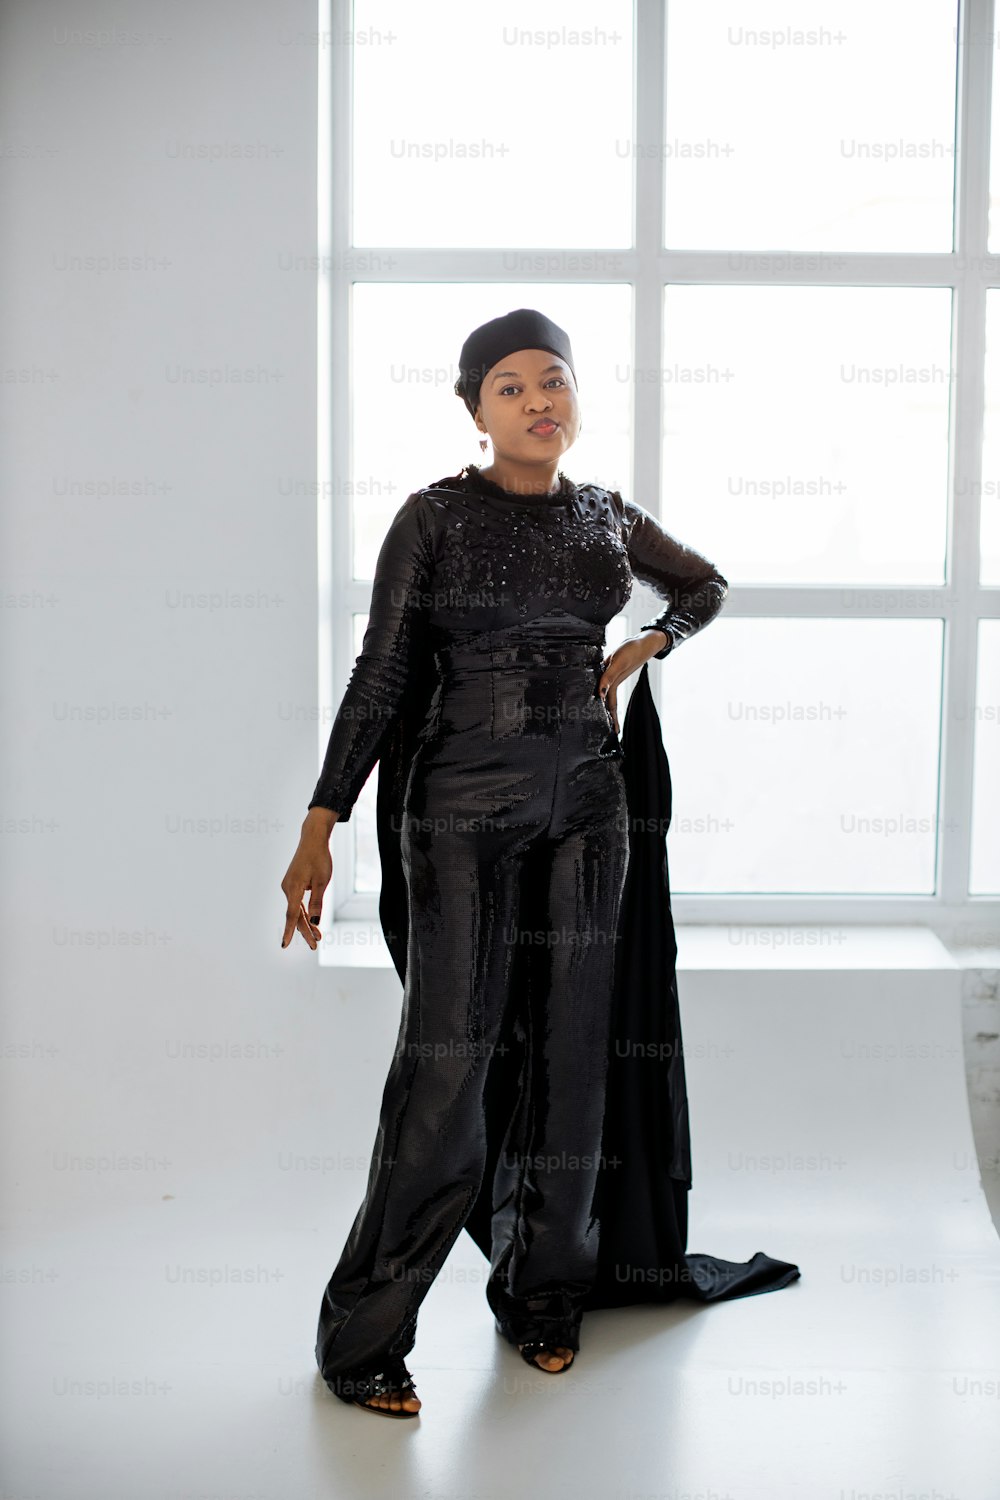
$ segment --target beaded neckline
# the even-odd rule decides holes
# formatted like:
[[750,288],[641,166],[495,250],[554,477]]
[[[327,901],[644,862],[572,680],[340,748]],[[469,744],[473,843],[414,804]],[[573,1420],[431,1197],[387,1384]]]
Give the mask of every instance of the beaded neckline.
[[464,466],[458,477],[466,479],[487,495],[510,504],[531,507],[539,505],[568,505],[576,495],[576,486],[560,469],[557,473],[560,487],[556,493],[527,495],[507,491],[482,473],[478,465],[470,463]]

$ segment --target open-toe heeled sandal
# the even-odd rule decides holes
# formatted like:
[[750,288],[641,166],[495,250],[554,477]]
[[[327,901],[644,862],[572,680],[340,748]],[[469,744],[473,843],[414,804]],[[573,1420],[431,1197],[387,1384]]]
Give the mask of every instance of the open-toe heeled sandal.
[[332,1393],[348,1404],[354,1404],[364,1410],[394,1418],[411,1418],[419,1415],[419,1410],[394,1409],[371,1404],[370,1397],[398,1393],[402,1398],[415,1391],[415,1382],[401,1356],[386,1356],[377,1369],[368,1368],[351,1371],[329,1378],[326,1382]]
[[[518,1351],[526,1363],[549,1374],[559,1374],[571,1367],[579,1347],[579,1330],[583,1310],[564,1292],[557,1292],[550,1295],[527,1299],[523,1310],[510,1311],[501,1306],[495,1310],[496,1328]],[[538,1353],[546,1353],[565,1360],[558,1369],[547,1369],[534,1358]],[[570,1350],[570,1359],[558,1354],[559,1348]]]
[[[559,1353],[560,1348],[571,1348],[560,1338],[542,1340],[538,1339],[518,1343],[517,1347],[523,1359],[528,1363],[548,1374],[558,1374],[569,1368],[575,1357],[575,1351],[571,1349],[569,1359]],[[543,1365],[539,1365],[535,1356],[539,1354],[548,1354],[564,1360],[563,1364],[557,1369],[551,1369]]]

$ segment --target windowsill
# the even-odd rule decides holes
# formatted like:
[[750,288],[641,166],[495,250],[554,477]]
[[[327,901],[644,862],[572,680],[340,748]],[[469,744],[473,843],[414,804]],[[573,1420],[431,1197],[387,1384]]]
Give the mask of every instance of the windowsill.
[[[1000,949],[947,947],[929,927],[919,925],[773,924],[677,924],[678,971],[770,970],[791,971],[836,969],[843,970],[946,970],[1000,967]],[[325,929],[320,962],[324,968],[393,968],[379,925],[363,920],[340,920]]]

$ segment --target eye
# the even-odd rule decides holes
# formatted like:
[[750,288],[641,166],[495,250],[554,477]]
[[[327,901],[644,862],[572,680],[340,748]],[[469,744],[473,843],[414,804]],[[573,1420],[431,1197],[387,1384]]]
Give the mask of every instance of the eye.
[[[546,386],[555,383],[562,385],[567,384],[562,376],[556,376],[551,378],[545,382]],[[505,394],[506,391],[510,390],[515,391],[519,388],[514,385],[508,385],[498,390],[497,394],[501,396]]]

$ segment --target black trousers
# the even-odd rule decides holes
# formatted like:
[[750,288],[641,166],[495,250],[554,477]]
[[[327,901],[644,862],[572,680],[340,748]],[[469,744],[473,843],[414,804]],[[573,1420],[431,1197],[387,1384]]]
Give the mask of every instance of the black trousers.
[[515,1314],[533,1298],[554,1291],[582,1300],[596,1275],[598,1225],[591,1208],[600,1159],[618,915],[628,857],[627,812],[621,745],[597,688],[604,656],[600,642],[517,645],[484,653],[463,648],[437,652],[441,686],[414,757],[407,787],[401,848],[410,908],[406,979],[397,1045],[386,1079],[366,1194],[322,1299],[315,1354],[322,1375],[329,1380],[413,1349],[418,1308],[453,1245],[480,1190],[485,1162],[484,1086],[508,1005],[517,1004],[519,963],[529,946],[543,976],[528,1016],[530,1098],[512,1101],[509,1134],[496,1169],[489,1301]]

